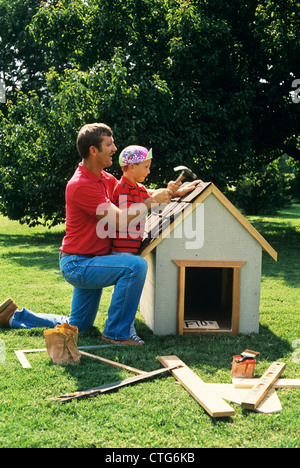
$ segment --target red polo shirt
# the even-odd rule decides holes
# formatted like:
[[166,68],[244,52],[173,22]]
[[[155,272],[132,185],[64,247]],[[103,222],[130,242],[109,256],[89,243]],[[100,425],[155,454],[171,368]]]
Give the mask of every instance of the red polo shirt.
[[115,177],[102,170],[100,178],[95,175],[80,164],[68,184],[66,190],[66,235],[63,240],[61,250],[66,253],[82,255],[93,255],[98,256],[109,255],[111,251],[111,240],[109,236],[103,238],[99,238],[96,231],[98,221],[96,218],[96,212],[99,205],[109,203],[110,205],[113,191],[118,181]]

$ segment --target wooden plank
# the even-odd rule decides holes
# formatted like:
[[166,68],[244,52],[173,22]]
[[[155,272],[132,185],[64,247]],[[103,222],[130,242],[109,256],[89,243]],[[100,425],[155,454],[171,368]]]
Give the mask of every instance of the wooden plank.
[[[300,388],[300,379],[279,379],[274,383],[273,388]],[[233,377],[232,382],[235,388],[240,389],[249,389],[256,385],[257,384],[259,379],[238,379],[234,378]]]
[[19,361],[24,369],[32,368],[29,362],[25,356],[24,351],[22,350],[15,350],[15,353]]
[[273,386],[273,385],[281,374],[285,368],[286,364],[278,362],[273,362],[269,368],[247,394],[245,398],[242,402],[242,407],[248,409],[254,410],[263,399],[268,392]]
[[240,268],[234,268],[233,287],[232,309],[232,333],[236,335],[239,333],[239,318],[240,296]]
[[63,403],[68,402],[74,399],[79,399],[88,397],[92,397],[103,393],[118,389],[118,388],[148,379],[152,377],[155,377],[161,374],[174,369],[178,365],[174,365],[169,367],[150,372],[130,378],[121,381],[115,382],[91,389],[83,391],[76,392],[70,393],[56,397],[51,398],[51,400],[59,401]]
[[[15,353],[20,363],[24,369],[29,369],[32,367],[31,366],[28,360],[25,356],[25,353],[32,353],[45,352],[47,351],[46,347],[41,349],[31,349],[19,350],[15,350]],[[109,344],[105,345],[100,345],[82,346],[78,347],[79,351],[81,349],[88,349],[103,348],[115,346],[122,346],[124,345],[114,344]]]
[[[212,384],[205,384],[210,387],[211,392],[215,393],[220,397],[232,403],[240,405],[247,393],[247,389],[243,388],[235,388],[233,384],[226,384],[210,383]],[[281,411],[282,409],[281,403],[275,390],[272,388],[267,394],[254,411],[259,413],[268,414],[276,413]]]
[[205,382],[204,382],[176,356],[173,355],[169,356],[160,356],[159,360],[165,367],[169,367],[173,365],[183,366],[171,372],[176,379],[208,413],[212,417],[223,417],[232,416],[236,413],[233,408],[221,398],[210,391]]
[[102,362],[110,365],[113,367],[117,368],[121,368],[134,373],[138,375],[142,375],[147,373],[146,372],[118,362],[114,361],[95,355],[88,353],[84,351],[80,350],[80,354],[98,360]]
[[257,412],[266,414],[270,414],[277,413],[281,411],[282,411],[282,406],[279,398],[274,388],[271,388],[255,409],[254,411]]
[[179,335],[183,335],[184,321],[185,298],[185,274],[186,272],[185,267],[180,267],[178,270],[178,294],[177,315],[177,332]]
[[245,262],[247,261],[227,261],[201,260],[178,260],[174,259],[173,262],[179,267],[196,267],[217,268],[240,268],[247,263]]

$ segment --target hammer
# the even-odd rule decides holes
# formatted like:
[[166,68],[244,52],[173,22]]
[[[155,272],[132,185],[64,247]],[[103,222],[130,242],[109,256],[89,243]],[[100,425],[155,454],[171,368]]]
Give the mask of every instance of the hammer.
[[188,168],[184,166],[179,166],[175,168],[174,167],[174,171],[181,171],[180,175],[178,177],[174,183],[176,184],[180,182],[187,177],[189,177],[196,181],[197,177],[189,168]]

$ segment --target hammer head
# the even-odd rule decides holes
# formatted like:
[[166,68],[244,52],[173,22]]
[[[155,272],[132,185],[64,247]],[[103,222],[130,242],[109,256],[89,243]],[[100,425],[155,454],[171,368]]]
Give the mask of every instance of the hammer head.
[[197,177],[190,169],[185,166],[179,166],[175,168],[174,167],[174,171],[181,171],[180,175],[179,176],[176,180],[175,183],[179,183],[180,182],[184,179],[188,177],[193,178],[191,179],[196,180],[197,178]]

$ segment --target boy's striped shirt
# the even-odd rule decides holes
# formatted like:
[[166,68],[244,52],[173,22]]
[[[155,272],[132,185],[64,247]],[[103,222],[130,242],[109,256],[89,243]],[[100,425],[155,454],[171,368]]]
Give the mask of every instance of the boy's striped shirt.
[[[140,184],[134,185],[130,180],[123,176],[116,186],[113,193],[112,200],[113,203],[122,210],[127,209],[134,203],[143,203],[150,196],[144,186]],[[145,226],[145,218],[136,225],[137,226],[129,227],[124,231],[117,231],[115,236],[112,240],[112,250],[116,252],[128,252],[136,254],[139,252],[140,247],[143,237]]]

